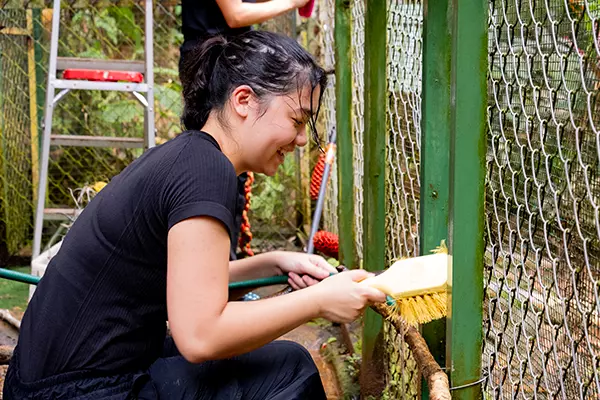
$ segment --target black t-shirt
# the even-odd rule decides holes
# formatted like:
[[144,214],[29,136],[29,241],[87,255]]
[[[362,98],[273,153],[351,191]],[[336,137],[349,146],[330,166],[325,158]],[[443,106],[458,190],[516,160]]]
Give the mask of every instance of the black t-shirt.
[[117,176],[87,205],[66,236],[59,252],[51,261],[29,305],[22,322],[17,352],[21,378],[27,382],[65,372],[88,370],[113,374],[144,369],[160,356],[166,332],[167,309],[166,305],[167,233],[172,226],[185,219],[196,216],[209,216],[221,221],[231,234],[236,203],[237,183],[235,170],[212,137],[204,132],[189,131],[162,145],[149,150]]
[[[182,31],[185,42],[195,41],[201,39],[220,34],[227,35],[236,35],[250,30],[250,27],[234,28],[229,27],[217,3],[215,0],[182,0]],[[244,0],[244,2],[255,2],[252,0]]]

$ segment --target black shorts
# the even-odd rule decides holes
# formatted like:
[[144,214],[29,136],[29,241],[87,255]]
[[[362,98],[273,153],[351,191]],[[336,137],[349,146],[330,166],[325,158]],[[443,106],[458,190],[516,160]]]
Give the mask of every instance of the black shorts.
[[135,399],[144,400],[166,399],[171,400],[216,399],[295,400],[305,399],[314,400],[325,400],[326,396],[318,371],[308,351],[296,343],[285,341],[276,341],[252,352],[226,360],[211,361],[199,364],[191,364],[180,355],[170,338],[165,344],[165,356],[152,364],[148,370],[135,373],[107,376],[92,376],[88,373],[77,372],[58,375],[31,383],[19,382],[16,359],[12,360],[5,379],[4,400],[131,400]]

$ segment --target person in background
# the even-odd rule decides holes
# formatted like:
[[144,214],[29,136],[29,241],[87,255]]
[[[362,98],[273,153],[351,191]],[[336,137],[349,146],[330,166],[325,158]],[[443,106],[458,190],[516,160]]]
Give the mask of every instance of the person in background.
[[[275,0],[256,2],[237,0],[182,0],[182,31],[184,38],[184,42],[180,48],[179,70],[181,75],[182,68],[189,58],[191,52],[195,47],[211,37],[218,35],[229,37],[241,34],[250,30],[252,25],[261,23],[286,13],[297,8],[304,6],[309,0]],[[238,178],[238,201],[237,201],[233,235],[230,252],[230,260],[237,260],[237,253],[238,239],[242,222],[242,215],[245,205],[245,193],[244,189],[247,178],[247,173],[242,173]]]

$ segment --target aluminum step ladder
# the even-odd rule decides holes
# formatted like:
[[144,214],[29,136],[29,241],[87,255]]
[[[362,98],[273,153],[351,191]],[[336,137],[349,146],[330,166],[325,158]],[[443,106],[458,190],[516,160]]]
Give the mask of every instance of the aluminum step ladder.
[[[66,209],[50,209],[45,207],[48,181],[49,153],[51,145],[120,148],[152,148],[155,144],[153,52],[153,0],[145,0],[145,56],[143,61],[90,59],[66,57],[58,57],[60,14],[61,0],[54,0],[47,86],[40,167],[36,206],[32,255],[32,261],[41,254],[42,246],[42,235],[44,220],[59,220],[77,216],[78,210]],[[71,90],[97,90],[131,92],[144,108],[144,138],[71,135],[58,135],[52,134],[53,111],[58,102]],[[57,71],[63,71],[62,79],[57,78]]]

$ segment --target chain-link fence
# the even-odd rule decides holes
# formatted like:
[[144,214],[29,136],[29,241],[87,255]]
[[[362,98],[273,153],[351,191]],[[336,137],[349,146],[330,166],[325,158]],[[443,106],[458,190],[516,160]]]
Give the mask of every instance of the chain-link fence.
[[536,2],[499,0],[490,2],[488,91],[489,95],[486,209],[487,246],[485,265],[484,368],[488,378],[485,388],[489,397],[505,399],[600,399],[600,220],[600,183],[599,168],[600,146],[600,2],[579,0]]
[[[401,258],[419,256],[419,222],[421,107],[422,35],[422,7],[420,1],[393,1],[389,3],[388,18],[388,75],[387,79],[388,99],[387,108],[388,130],[386,149],[386,258],[388,265]],[[390,326],[385,330],[388,350],[387,389],[392,399],[416,399],[419,393],[418,386],[420,379],[416,365],[401,335]]]
[[[27,248],[32,238],[34,202],[38,177],[38,160],[41,138],[49,55],[50,30],[53,15],[51,1],[0,2],[0,131],[2,139],[0,168],[0,260]],[[144,3],[139,1],[61,1],[59,57],[138,60],[144,60]],[[299,229],[310,222],[310,203],[306,204],[310,166],[309,150],[290,158],[274,178],[257,176],[254,185],[250,217],[254,239],[252,244],[259,251],[276,248],[299,249],[304,243],[305,229]],[[101,91],[71,91],[56,106],[53,119],[53,134],[95,136],[139,137],[143,135],[144,111],[138,101],[128,93]],[[176,136],[181,130],[179,119],[182,110],[181,89],[178,74],[179,47],[183,41],[180,18],[181,10],[180,1],[154,2],[153,18],[154,32],[155,118],[157,141],[161,143]],[[140,149],[53,146],[50,155],[47,207],[68,209],[76,206],[70,191],[100,181],[108,181],[142,153]],[[259,28],[278,32],[296,37],[298,29],[294,12],[263,23]],[[44,244],[62,221],[46,221]],[[307,164],[304,174],[298,173],[300,164]],[[315,35],[309,34],[307,40],[314,40]]]
[[[599,158],[600,151],[600,2],[582,0],[537,2],[493,0],[489,2],[489,116],[486,198],[485,316],[483,360],[486,396],[490,398],[595,399],[600,397],[600,252]],[[388,6],[388,124],[386,172],[386,203],[387,261],[419,254],[420,142],[423,9],[419,1],[389,1]],[[353,103],[357,246],[361,255],[363,97],[364,51],[364,1],[352,1]],[[417,394],[417,375],[407,350],[393,330],[386,326],[388,353],[387,391],[390,398],[414,398]],[[333,15],[324,20],[332,25]]]
[[2,10],[0,12],[0,27],[10,27],[10,35],[2,35],[0,42],[0,203],[0,259],[16,252],[29,237],[32,218],[31,202],[33,189],[30,173],[31,168],[32,144],[31,117],[36,114],[30,112],[32,90],[28,76],[33,47],[27,35],[33,15],[19,10]]
[[[388,102],[386,106],[388,123],[390,128],[387,140],[386,163],[387,260],[391,261],[402,257],[418,255],[418,232],[420,117],[421,39],[422,11],[419,2],[390,2],[388,14]],[[364,169],[363,147],[364,123],[364,86],[365,4],[364,0],[351,1],[352,79],[353,83],[352,96],[353,145],[354,159],[356,245],[358,254],[362,259],[362,237],[363,193],[362,184]],[[411,399],[417,396],[418,373],[414,362],[402,337],[390,326],[385,326],[386,349],[386,392],[390,399]],[[334,67],[334,2],[330,0],[321,3],[327,8],[318,14],[325,38],[323,63],[326,69]],[[326,206],[325,228],[337,232],[337,189],[332,185]],[[323,104],[327,131],[335,128],[335,95],[332,87],[326,94]]]
[[[2,119],[2,162],[4,172],[0,180],[0,186],[3,190],[0,196],[0,233],[4,256],[13,254],[25,247],[32,237],[32,217],[38,174],[38,159],[41,142],[43,113],[46,85],[51,23],[53,16],[50,1],[26,2],[5,2],[0,9],[0,42],[3,68],[0,77],[4,101],[0,103]],[[143,3],[131,1],[111,2],[63,1],[61,5],[59,47],[59,56],[85,58],[139,60],[144,59],[144,12]],[[96,136],[141,137],[143,133],[143,108],[134,97],[118,92],[96,91],[72,91],[59,102],[54,112],[53,134]],[[108,148],[52,146],[50,156],[48,197],[47,206],[61,208],[75,208],[71,191],[98,181],[108,181],[140,154],[141,150]],[[174,2],[156,2],[154,9],[155,95],[156,125],[159,141],[174,137],[179,131],[179,117],[181,110],[180,88],[177,69],[178,47],[182,40],[179,20],[179,6]],[[50,235],[56,226],[47,226]]]

